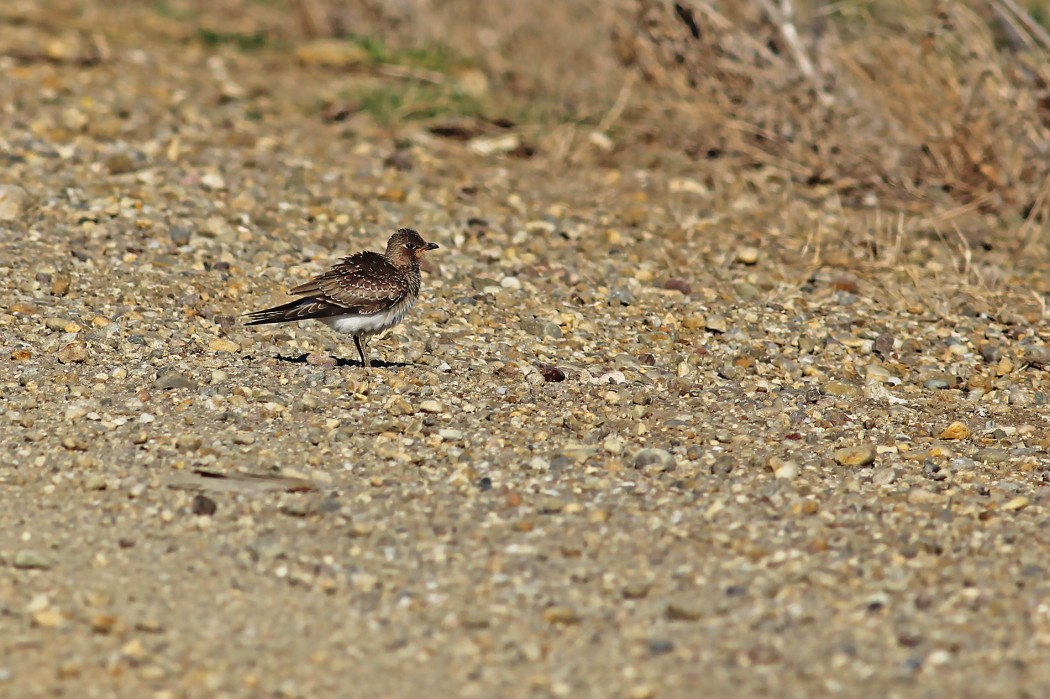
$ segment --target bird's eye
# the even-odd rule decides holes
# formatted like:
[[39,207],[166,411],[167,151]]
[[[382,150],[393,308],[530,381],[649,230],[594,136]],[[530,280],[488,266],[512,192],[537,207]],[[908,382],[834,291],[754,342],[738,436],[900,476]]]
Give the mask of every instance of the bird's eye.
[[417,247],[414,243],[408,242],[409,243],[405,243],[405,247],[409,250],[413,250]]

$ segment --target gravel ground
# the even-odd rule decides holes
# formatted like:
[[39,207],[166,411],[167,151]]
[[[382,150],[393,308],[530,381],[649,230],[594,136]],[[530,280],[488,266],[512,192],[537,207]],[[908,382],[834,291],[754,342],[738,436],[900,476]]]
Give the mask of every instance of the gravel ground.
[[[4,25],[7,44],[30,48],[0,63],[0,364],[0,693],[13,697],[321,697],[510,696],[687,697],[704,687],[710,696],[1043,696],[1050,693],[1048,382],[1044,263],[1012,260],[1007,242],[987,231],[982,246],[924,234],[891,216],[844,211],[819,192],[793,192],[772,176],[715,165],[685,173],[660,153],[624,154],[611,165],[595,152],[568,162],[543,149],[532,159],[477,155],[484,149],[405,127],[394,137],[362,119],[324,121],[315,106],[353,76],[310,72],[278,56],[171,43],[148,49],[111,38],[103,62],[77,64],[92,44],[79,35],[43,40],[32,23]],[[442,247],[427,258],[422,299],[405,324],[371,345],[384,362],[365,376],[352,346],[318,323],[245,329],[238,314],[284,301],[284,291],[357,249],[378,249],[399,226],[412,226]]]

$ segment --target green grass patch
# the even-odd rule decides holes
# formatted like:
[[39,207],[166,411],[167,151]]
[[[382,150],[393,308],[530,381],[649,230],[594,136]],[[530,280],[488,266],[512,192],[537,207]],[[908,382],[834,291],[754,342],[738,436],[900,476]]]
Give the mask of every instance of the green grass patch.
[[393,48],[387,45],[381,37],[369,35],[350,35],[344,38],[364,49],[374,64],[392,64],[410,68],[429,70],[446,74],[462,68],[471,67],[473,63],[444,44],[436,43],[423,46],[403,48]]
[[224,45],[233,45],[243,51],[251,51],[263,49],[268,44],[268,35],[262,31],[249,33],[233,32],[220,32],[199,26],[197,33],[198,39],[208,47],[218,47]]
[[371,115],[376,122],[386,126],[403,122],[422,121],[443,117],[479,116],[483,111],[483,106],[479,100],[451,86],[407,83],[384,83],[346,92],[341,97],[357,105],[360,110]]
[[159,15],[167,18],[181,21],[193,18],[196,14],[191,10],[176,6],[167,0],[154,0],[152,6],[155,12]]

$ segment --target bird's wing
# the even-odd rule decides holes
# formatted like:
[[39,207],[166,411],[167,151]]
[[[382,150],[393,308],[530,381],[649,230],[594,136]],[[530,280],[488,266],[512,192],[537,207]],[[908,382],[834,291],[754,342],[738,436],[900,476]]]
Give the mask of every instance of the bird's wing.
[[303,284],[291,289],[290,294],[309,297],[314,300],[355,313],[370,315],[388,308],[390,303],[407,292],[407,286],[402,274],[381,255],[374,252],[362,252],[343,259],[326,272]]

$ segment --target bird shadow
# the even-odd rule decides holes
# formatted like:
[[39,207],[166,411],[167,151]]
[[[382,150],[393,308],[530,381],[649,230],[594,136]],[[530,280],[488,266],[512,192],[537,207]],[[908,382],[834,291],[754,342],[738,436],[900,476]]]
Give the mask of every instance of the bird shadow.
[[[399,368],[412,366],[412,363],[404,362],[392,362],[376,359],[372,359],[370,363],[371,368],[387,369],[392,368]],[[279,354],[275,356],[276,361],[295,364],[307,364],[310,353],[304,353],[297,356],[287,356]],[[359,368],[362,366],[360,360],[354,360],[333,356],[336,363],[336,367],[345,367],[350,366]]]

